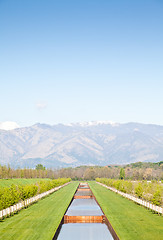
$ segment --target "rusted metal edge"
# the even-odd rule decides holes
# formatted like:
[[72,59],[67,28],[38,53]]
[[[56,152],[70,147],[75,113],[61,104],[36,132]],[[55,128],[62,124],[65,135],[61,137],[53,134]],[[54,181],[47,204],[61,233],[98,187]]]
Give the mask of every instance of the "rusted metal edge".
[[92,192],[92,195],[96,202],[100,208],[104,216],[104,222],[107,226],[111,234],[114,239],[115,240],[120,240],[117,234],[112,226],[110,222],[103,211],[95,196],[92,191],[90,187],[90,191]]
[[101,215],[102,216],[74,216],[64,215],[64,223],[103,223],[105,220],[105,216]]
[[56,231],[52,240],[57,240],[59,234],[61,230],[61,228],[64,222],[64,217],[63,217]]
[[114,239],[115,240],[120,240],[114,229],[106,216],[105,214],[105,223],[107,226],[111,234]]
[[56,240],[60,232],[62,226],[64,222],[64,218],[65,214],[70,206],[74,198],[74,196],[76,193],[79,186],[79,183],[74,194],[72,197],[72,198],[68,206],[65,211],[60,223],[55,233],[53,238],[52,239],[52,240]]
[[[120,240],[112,226],[108,219],[104,213],[102,209],[94,195],[88,183],[89,188],[92,193],[92,199],[93,197],[100,208],[103,214],[104,215],[99,216],[99,217],[102,217],[102,223],[105,223],[109,230],[111,234],[114,239],[115,240]],[[67,224],[65,223],[70,223],[70,222],[66,222],[64,218],[69,217],[74,217],[74,216],[70,216],[66,215],[65,214],[66,213],[74,198],[74,196],[73,196],[68,206],[61,221],[58,227],[52,240],[57,240],[57,238],[60,232],[61,228],[64,223]],[[80,185],[81,184],[79,184],[74,194],[75,195],[78,190],[78,189]],[[81,216],[83,217],[95,217],[95,216]],[[76,217],[81,217],[79,216],[75,216]],[[76,220],[74,223],[77,223]],[[98,216],[96,216],[97,218]],[[82,223],[81,221],[80,223]],[[85,221],[84,223],[86,223]],[[71,222],[72,223],[74,222]]]
[[78,188],[78,191],[90,191],[90,188]]
[[91,196],[84,195],[82,196],[74,196],[74,199],[92,199],[93,198],[92,194]]

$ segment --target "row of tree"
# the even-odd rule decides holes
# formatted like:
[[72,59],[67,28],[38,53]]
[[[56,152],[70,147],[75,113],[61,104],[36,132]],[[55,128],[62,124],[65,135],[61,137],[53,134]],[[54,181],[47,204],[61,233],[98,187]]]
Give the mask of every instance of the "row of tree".
[[13,178],[49,178],[54,179],[64,177],[69,177],[75,180],[82,180],[84,179],[89,180],[93,180],[98,177],[121,179],[144,180],[163,180],[163,162],[157,163],[139,163],[131,164],[123,166],[114,166],[112,165],[103,167],[95,166],[92,167],[88,166],[82,166],[74,168],[68,167],[70,168],[54,169],[46,169],[42,164],[38,164],[35,169],[26,169],[28,168],[20,169],[14,169],[9,166],[0,166],[0,179]]
[[163,187],[162,183],[155,181],[137,181],[125,180],[121,180],[102,178],[96,178],[96,182],[97,181],[111,187],[115,188],[120,191],[133,195],[137,197],[151,202],[156,205],[161,206],[163,206]]
[[26,199],[27,199],[36,195],[44,192],[56,187],[64,184],[67,182],[71,181],[71,179],[69,178],[61,178],[63,179],[47,180],[46,181],[44,180],[40,181],[35,184],[21,185],[15,185],[13,184],[9,187],[0,187],[0,210],[4,209]]

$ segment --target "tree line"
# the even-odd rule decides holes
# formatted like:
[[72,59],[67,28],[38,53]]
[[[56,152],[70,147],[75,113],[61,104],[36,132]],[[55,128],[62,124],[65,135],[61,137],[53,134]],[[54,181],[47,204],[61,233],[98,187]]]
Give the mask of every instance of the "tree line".
[[62,179],[46,180],[47,181],[43,180],[36,182],[38,183],[33,184],[21,185],[17,185],[13,184],[9,187],[0,187],[0,210],[7,208],[19,202],[34,196],[41,193],[45,192],[51,189],[64,184],[67,182],[71,181],[71,179],[69,178],[60,178]]
[[119,180],[103,178],[96,178],[96,181],[102,183],[106,185],[114,188],[125,193],[133,195],[144,200],[149,201],[156,205],[161,206],[163,206],[163,187],[162,183],[158,182],[154,180],[149,182],[150,181],[139,181],[123,180]]
[[49,178],[53,179],[65,177],[68,178],[69,176],[73,180],[95,180],[95,178],[109,178],[120,179],[143,180],[163,180],[163,162],[155,163],[147,163],[137,162],[139,163],[134,163],[126,165],[111,165],[103,167],[97,166],[81,166],[73,168],[72,167],[59,169],[46,169],[42,164],[38,164],[34,169],[30,169],[26,168],[22,169],[18,168],[18,169],[11,168],[10,166],[0,166],[0,179],[15,178]]

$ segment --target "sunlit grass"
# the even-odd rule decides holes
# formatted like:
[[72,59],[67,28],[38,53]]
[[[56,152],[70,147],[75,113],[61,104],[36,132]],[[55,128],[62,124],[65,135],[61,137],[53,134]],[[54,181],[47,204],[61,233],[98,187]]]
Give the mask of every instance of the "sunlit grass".
[[163,240],[163,217],[153,213],[149,210],[127,199],[126,199],[119,195],[101,186],[94,182],[89,182],[90,186],[96,198],[113,227],[121,240],[137,240],[139,239],[144,240],[148,239],[149,240]]
[[35,183],[44,180],[42,181],[47,180],[51,180],[47,178],[35,178],[27,179],[23,178],[19,178],[17,179],[0,179],[0,187],[9,187],[13,184],[18,185],[22,185],[33,184]]
[[73,196],[78,184],[77,182],[74,182],[52,194],[46,198],[33,205],[28,208],[21,211],[16,215],[12,217],[6,219],[0,223],[0,239],[9,240],[48,240],[52,240],[54,234],[57,229],[60,222]]

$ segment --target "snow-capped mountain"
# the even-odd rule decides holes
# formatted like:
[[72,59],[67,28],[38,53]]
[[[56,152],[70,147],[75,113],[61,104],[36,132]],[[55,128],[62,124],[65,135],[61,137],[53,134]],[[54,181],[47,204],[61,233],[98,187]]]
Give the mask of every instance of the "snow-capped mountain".
[[111,121],[91,121],[87,122],[83,122],[75,123],[67,124],[67,126],[77,126],[86,127],[91,126],[106,125],[117,126],[120,124],[116,123],[115,123]]
[[20,126],[15,122],[7,121],[5,122],[0,122],[0,129],[5,130],[14,130],[12,129],[20,128]]
[[6,131],[0,129],[0,164],[7,165],[8,163],[12,166],[17,167],[35,167],[36,164],[40,163],[48,167],[74,166],[83,165],[98,165],[119,164],[123,164],[140,161],[146,161],[157,162],[163,160],[163,126],[136,123],[116,124],[108,122],[89,122],[87,123],[79,123],[66,125],[62,124],[53,125],[53,126],[46,124],[36,124],[32,126],[23,128],[18,128]]

